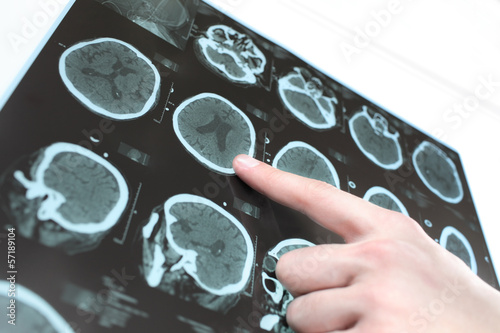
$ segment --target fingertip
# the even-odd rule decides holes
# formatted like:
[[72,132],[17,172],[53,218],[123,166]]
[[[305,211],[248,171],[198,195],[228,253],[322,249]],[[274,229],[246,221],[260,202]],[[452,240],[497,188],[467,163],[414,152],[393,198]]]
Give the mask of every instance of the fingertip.
[[257,160],[247,155],[241,154],[235,157],[232,164],[236,174],[240,174],[246,171],[255,167],[261,163]]
[[289,266],[288,262],[290,258],[290,252],[289,252],[282,255],[277,262],[275,270],[275,273],[278,279],[281,282],[286,279],[288,266]]
[[289,326],[295,331],[299,331],[299,325],[303,320],[300,318],[301,314],[305,311],[301,311],[299,304],[300,300],[297,299],[299,298],[296,298],[290,302],[286,310],[286,321]]

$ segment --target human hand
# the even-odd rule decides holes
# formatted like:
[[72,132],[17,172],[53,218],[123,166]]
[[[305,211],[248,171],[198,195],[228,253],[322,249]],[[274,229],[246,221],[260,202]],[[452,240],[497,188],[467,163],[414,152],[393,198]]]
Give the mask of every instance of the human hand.
[[282,256],[278,262],[276,272],[278,279],[295,298],[289,306],[287,312],[287,321],[291,328],[299,332],[347,332],[351,333],[372,332],[395,333],[500,332],[500,294],[474,274],[466,264],[432,240],[414,220],[402,214],[383,209],[325,183],[284,172],[244,155],[238,155],[233,162],[233,167],[239,177],[251,187],[279,203],[297,210],[309,216],[312,220],[343,237],[347,244],[328,244],[294,250]]

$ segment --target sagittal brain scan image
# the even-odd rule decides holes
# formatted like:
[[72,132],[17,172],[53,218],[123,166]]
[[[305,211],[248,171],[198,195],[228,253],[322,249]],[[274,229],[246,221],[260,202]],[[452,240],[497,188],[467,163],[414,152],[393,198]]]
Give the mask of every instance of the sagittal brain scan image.
[[254,253],[252,242],[248,233],[241,223],[225,210],[205,198],[187,194],[182,194],[172,197],[153,213],[150,220],[143,228],[143,256],[142,271],[149,286],[190,301],[195,301],[202,306],[217,311],[226,311],[233,307],[248,284],[252,270]]
[[333,165],[325,156],[312,146],[306,143],[298,141],[294,141],[289,143],[279,151],[273,161],[272,166],[278,169],[305,177],[323,181],[339,188],[339,177]]
[[119,40],[111,38],[100,38],[94,40],[81,42],[67,49],[62,55],[59,62],[59,70],[62,80],[73,96],[89,110],[101,116],[115,120],[130,120],[143,116],[155,106],[159,97],[160,76],[158,71],[151,61],[131,45]]
[[194,42],[195,53],[200,62],[211,71],[233,83],[244,85],[253,85],[257,83],[257,77],[264,72],[266,64],[266,58],[248,35],[239,32],[230,27],[223,25],[214,25],[209,28],[204,36],[197,38]]
[[477,274],[477,265],[474,253],[472,248],[469,242],[465,236],[459,231],[455,228],[451,226],[446,226],[443,230],[439,241],[440,245],[458,257],[468,265],[475,274]]
[[394,170],[400,167],[403,163],[402,150],[400,145],[398,132],[390,133],[387,120],[381,115],[377,113],[372,117],[368,112],[368,108],[364,106],[362,111],[355,114],[349,121],[349,126],[352,137],[358,147],[363,153],[368,158],[377,165],[385,169]]
[[326,129],[331,128],[337,124],[336,112],[338,101],[333,90],[329,88],[318,78],[314,76],[306,69],[297,67],[289,73],[278,80],[278,87],[279,95],[283,103],[290,112],[302,122],[313,129]]
[[231,161],[239,154],[255,155],[255,145],[256,135],[255,130],[249,118],[233,104],[226,99],[218,95],[210,93],[202,93],[183,102],[176,110],[173,117],[174,130],[177,136],[186,149],[201,163],[210,169],[225,174],[234,174]]
[[263,301],[263,308],[270,312],[263,316],[260,323],[260,327],[264,330],[279,333],[294,332],[287,326],[285,318],[286,314],[286,310],[293,297],[282,285],[277,279],[275,271],[278,260],[286,253],[296,249],[313,246],[315,245],[307,240],[294,238],[282,241],[273,248],[269,250],[264,258],[262,266],[263,269],[261,278],[261,282],[265,293]]
[[[10,287],[10,282],[6,281],[0,281],[0,303],[5,314],[0,322],[0,331],[4,333],[30,332],[51,333],[73,333],[74,331],[64,318],[49,304],[41,297],[32,291],[16,282],[14,287],[15,293],[12,298],[8,297],[8,291]],[[11,299],[15,300],[12,312]],[[15,325],[9,323],[11,320]],[[9,314],[14,314],[13,318]]]
[[186,7],[191,1],[181,0],[143,0],[139,1],[131,0],[96,0],[99,2],[159,37],[176,46],[181,46],[172,32],[184,27],[190,23],[193,19]]
[[382,187],[376,186],[369,189],[364,196],[363,199],[383,208],[402,213],[407,216],[409,215],[407,210],[403,204],[393,193]]
[[93,152],[74,144],[60,142],[41,149],[16,163],[2,175],[0,186],[0,195],[2,199],[2,207],[20,234],[47,246],[59,248],[70,254],[91,250],[96,247],[110,230],[120,219],[128,203],[129,193],[125,180],[118,170],[106,160]]
[[430,190],[444,201],[455,204],[460,202],[463,197],[463,191],[462,184],[455,165],[451,159],[438,147],[434,144],[424,140],[416,149],[413,154],[413,164],[417,173],[422,181]]

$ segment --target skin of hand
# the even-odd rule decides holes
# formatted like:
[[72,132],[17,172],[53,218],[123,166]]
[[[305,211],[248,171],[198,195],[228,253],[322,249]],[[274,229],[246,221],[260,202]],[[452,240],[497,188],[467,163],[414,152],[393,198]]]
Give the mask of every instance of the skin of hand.
[[386,210],[340,190],[326,183],[305,178],[281,171],[245,155],[238,155],[233,162],[233,167],[237,175],[251,187],[273,200],[301,212],[317,223],[343,237],[347,244],[327,244],[293,250],[282,256],[278,262],[276,272],[278,279],[295,298],[288,307],[286,316],[288,324],[297,332],[402,333],[500,332],[500,293],[477,277],[465,263],[439,245],[425,233],[418,223],[403,214]]

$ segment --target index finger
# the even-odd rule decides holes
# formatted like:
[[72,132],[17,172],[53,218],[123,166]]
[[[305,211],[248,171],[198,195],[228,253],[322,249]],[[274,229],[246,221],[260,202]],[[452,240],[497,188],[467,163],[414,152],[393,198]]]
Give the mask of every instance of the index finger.
[[276,202],[297,210],[305,214],[314,221],[319,224],[343,237],[347,243],[358,240],[375,232],[380,221],[385,221],[384,215],[387,211],[348,193],[342,191],[329,184],[316,180],[306,178],[276,169],[264,163],[245,155],[238,155],[233,162],[233,167],[237,175],[246,183],[253,188]]

